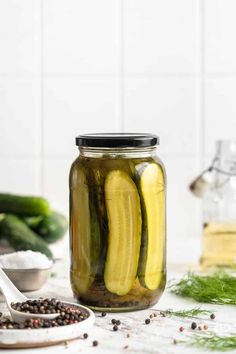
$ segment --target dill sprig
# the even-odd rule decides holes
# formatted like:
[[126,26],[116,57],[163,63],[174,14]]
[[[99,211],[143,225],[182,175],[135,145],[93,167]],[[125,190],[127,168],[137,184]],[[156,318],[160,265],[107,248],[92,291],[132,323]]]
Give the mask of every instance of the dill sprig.
[[213,351],[219,351],[223,352],[231,350],[236,349],[236,335],[233,334],[225,336],[221,336],[215,333],[211,332],[207,333],[196,333],[187,344],[187,345],[194,346],[198,348],[202,348]]
[[176,282],[169,286],[172,293],[185,297],[191,298],[199,302],[207,303],[220,304],[236,304],[236,277],[227,273],[224,271],[218,271],[210,275],[200,275],[190,272],[186,275],[180,280]]
[[170,317],[175,316],[185,318],[190,318],[197,317],[200,315],[206,315],[210,316],[212,313],[213,312],[209,310],[201,309],[200,307],[196,307],[188,310],[183,310],[175,311],[171,309],[168,309],[162,312],[165,316]]

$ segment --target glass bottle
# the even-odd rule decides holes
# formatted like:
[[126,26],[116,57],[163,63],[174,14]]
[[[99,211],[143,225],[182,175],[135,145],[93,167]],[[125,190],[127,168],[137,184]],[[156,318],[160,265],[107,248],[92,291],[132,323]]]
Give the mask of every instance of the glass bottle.
[[204,220],[203,229],[203,237],[202,254],[200,262],[203,267],[218,266],[232,266],[236,264],[236,141],[224,140],[216,141],[216,156],[214,160],[213,179],[208,190],[205,195],[203,201],[203,216]]

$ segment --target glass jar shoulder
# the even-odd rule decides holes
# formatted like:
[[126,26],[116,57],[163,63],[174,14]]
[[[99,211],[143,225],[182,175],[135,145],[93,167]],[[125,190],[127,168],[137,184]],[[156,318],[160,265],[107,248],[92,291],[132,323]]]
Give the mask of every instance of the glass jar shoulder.
[[82,173],[88,175],[92,174],[96,176],[100,179],[104,180],[109,173],[110,172],[116,170],[128,174],[132,179],[136,179],[142,175],[144,171],[147,172],[148,170],[150,175],[155,173],[159,175],[160,183],[166,184],[166,174],[164,165],[159,157],[155,155],[153,156],[132,158],[125,158],[117,157],[109,158],[109,155],[102,158],[97,158],[85,157],[80,155],[72,164],[70,172],[70,182],[71,184],[77,175]]

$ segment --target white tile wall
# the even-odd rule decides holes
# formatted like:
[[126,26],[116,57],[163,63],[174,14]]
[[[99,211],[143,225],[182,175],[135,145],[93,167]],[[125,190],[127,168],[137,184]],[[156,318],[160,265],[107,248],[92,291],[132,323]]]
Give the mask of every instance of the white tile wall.
[[236,77],[221,77],[217,78],[210,78],[206,79],[205,88],[205,113],[206,117],[205,122],[205,141],[206,153],[212,154],[214,150],[214,146],[213,141],[220,139],[236,139]]
[[14,156],[35,156],[39,155],[40,147],[40,113],[37,109],[38,92],[35,81],[32,77],[8,77],[0,76],[0,154],[7,156],[9,155]]
[[195,97],[196,93],[196,84],[194,79],[182,77],[180,78],[147,77],[135,78],[125,78],[125,110],[124,119],[126,131],[143,131],[154,132],[160,135],[161,144],[159,150],[163,153],[171,155],[192,155],[196,154],[197,148],[197,140],[196,129],[197,131],[196,101]]
[[205,51],[206,55],[205,59],[206,67],[206,71],[209,72],[236,73],[236,49],[234,37],[236,30],[235,11],[236,13],[236,4],[235,0],[205,0]]
[[95,133],[98,129],[101,131],[117,131],[119,127],[118,117],[116,113],[116,82],[115,78],[107,77],[87,77],[81,76],[71,77],[67,77],[45,78],[44,83],[44,141],[44,151],[45,155],[71,155],[75,150],[75,136],[82,132],[90,131]]
[[196,64],[197,60],[196,51],[197,27],[197,0],[167,0],[163,1],[159,0],[124,0],[124,58],[125,72],[135,74],[140,73],[153,74],[157,73],[161,74],[166,73],[193,73],[197,71]]
[[[197,259],[201,224],[201,203],[188,193],[188,184],[213,153],[215,138],[235,138],[236,117],[236,65],[235,22],[236,2],[232,0],[65,0],[1,0],[0,5],[0,176],[1,190],[14,192],[43,194],[51,200],[53,207],[68,212],[68,172],[70,163],[77,153],[73,138],[79,133],[105,131],[145,131],[159,134],[161,138],[160,155],[166,164],[168,179],[168,219],[169,261]],[[190,243],[195,244],[193,253],[181,252],[182,247]]]
[[1,191],[6,192],[27,194],[34,195],[34,194],[39,195],[41,194],[40,177],[40,165],[36,158],[20,157],[16,156],[15,158],[10,157],[4,158],[0,157],[0,171]]
[[0,3],[0,46],[1,50],[0,61],[0,73],[3,75],[33,74],[37,68],[39,57],[39,41],[40,21],[39,8],[40,0],[11,0],[7,1],[1,0]]
[[72,0],[47,0],[43,2],[43,18],[44,64],[45,72],[51,74],[99,74],[112,74],[116,72],[116,58],[118,54],[117,29],[116,21],[117,13],[117,0],[88,0],[84,1]]

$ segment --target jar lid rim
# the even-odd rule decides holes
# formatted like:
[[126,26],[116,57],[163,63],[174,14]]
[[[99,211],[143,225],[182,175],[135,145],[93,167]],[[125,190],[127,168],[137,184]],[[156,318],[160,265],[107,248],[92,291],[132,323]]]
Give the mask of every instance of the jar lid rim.
[[86,147],[111,147],[115,148],[134,147],[149,147],[159,145],[160,141],[159,137],[157,135],[148,133],[94,133],[92,134],[86,134],[78,135],[75,140],[77,146]]

